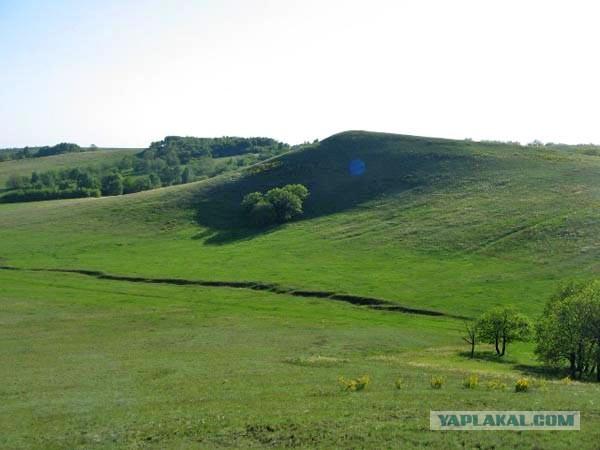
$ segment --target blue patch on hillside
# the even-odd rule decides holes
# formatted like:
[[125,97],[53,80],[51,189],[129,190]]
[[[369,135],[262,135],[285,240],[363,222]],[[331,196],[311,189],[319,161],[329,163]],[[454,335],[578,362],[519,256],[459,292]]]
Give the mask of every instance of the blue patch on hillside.
[[349,171],[350,175],[355,176],[360,176],[364,174],[366,169],[366,165],[365,165],[364,161],[363,161],[359,159],[356,159],[351,161],[349,167]]

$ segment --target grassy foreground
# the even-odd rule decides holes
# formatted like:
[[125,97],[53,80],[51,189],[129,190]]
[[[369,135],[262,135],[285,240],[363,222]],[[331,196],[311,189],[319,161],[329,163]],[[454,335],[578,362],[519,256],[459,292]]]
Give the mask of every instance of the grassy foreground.
[[[502,362],[484,352],[473,361],[462,355],[461,320],[377,311],[327,299],[303,298],[260,291],[103,280],[77,274],[0,270],[0,338],[2,355],[0,415],[0,448],[217,448],[221,447],[388,448],[596,448],[600,437],[599,390],[593,383],[564,385],[554,379],[528,393],[514,394],[514,381],[520,376],[542,376],[529,344],[511,345]],[[472,317],[496,304],[513,304],[534,319],[560,279],[598,277],[600,218],[600,157],[571,148],[522,147],[355,132],[346,133],[239,172],[192,184],[118,197],[0,205],[0,265],[22,268],[95,270],[117,275],[231,282],[259,282],[306,290],[322,290],[381,298],[401,305]],[[429,409],[582,410],[582,432],[429,432]],[[305,183],[311,191],[303,220],[264,230],[248,228],[238,210],[244,194],[290,183]],[[373,382],[364,392],[342,393],[335,379],[371,375]],[[356,158],[366,162],[365,175],[350,177],[347,164]],[[483,384],[476,390],[463,389],[462,380],[471,373],[479,373]],[[430,375],[447,376],[447,384],[440,391],[429,388]],[[484,388],[485,380],[502,380],[508,387],[496,391]],[[399,376],[407,383],[400,391],[393,386]]]
[[[460,322],[401,314],[380,313],[324,300],[309,300],[229,289],[164,286],[96,280],[77,275],[0,271],[0,282],[3,286],[0,335],[4,370],[0,371],[1,421],[0,447],[13,449],[204,448],[230,447],[386,448],[566,448],[576,442],[579,448],[596,448],[599,437],[598,386],[575,383],[568,386],[553,382],[531,392],[518,394],[512,390],[516,375],[507,364],[470,361],[458,355]],[[434,432],[428,430],[428,409],[579,409],[583,416],[581,432]],[[368,373],[374,381],[364,392],[344,393],[337,387],[337,376],[353,377]],[[482,385],[473,391],[462,387],[463,378],[478,372]],[[429,388],[430,375],[446,375],[448,384],[440,391]],[[502,380],[509,386],[500,390],[489,390],[482,386],[485,380]],[[398,377],[405,379],[405,387],[398,391],[393,384]]]

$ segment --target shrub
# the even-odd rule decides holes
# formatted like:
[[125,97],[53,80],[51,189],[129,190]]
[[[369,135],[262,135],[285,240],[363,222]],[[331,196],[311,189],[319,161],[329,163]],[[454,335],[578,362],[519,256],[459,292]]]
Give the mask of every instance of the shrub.
[[347,380],[343,377],[338,377],[338,381],[344,391],[351,391],[353,392],[362,390],[366,388],[370,383],[370,378],[367,374],[354,379]]
[[441,389],[444,385],[446,381],[446,378],[442,376],[431,376],[430,381],[430,386],[434,389]]
[[471,375],[463,381],[463,386],[468,389],[473,389],[479,386],[479,380],[477,375]]
[[395,385],[396,389],[400,390],[404,388],[405,387],[405,383],[403,378],[398,378],[397,380],[396,378]]
[[526,378],[519,378],[516,382],[515,387],[515,391],[518,392],[527,392],[529,388],[529,380]]

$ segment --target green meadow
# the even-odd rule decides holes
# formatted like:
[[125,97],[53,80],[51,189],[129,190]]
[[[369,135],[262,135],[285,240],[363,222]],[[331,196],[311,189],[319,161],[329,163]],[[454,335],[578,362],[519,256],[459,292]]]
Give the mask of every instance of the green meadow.
[[[264,448],[599,448],[600,388],[596,383],[561,383],[562,374],[546,371],[534,357],[532,343],[510,344],[505,358],[492,358],[490,348],[480,347],[475,359],[466,357],[467,346],[462,340],[463,322],[496,305],[513,305],[534,320],[561,280],[600,278],[600,157],[587,148],[572,146],[522,146],[348,131],[250,167],[199,182],[115,197],[0,205],[0,337],[3,367],[0,371],[0,447],[13,449]],[[581,410],[580,432],[429,432],[429,410]],[[244,195],[293,183],[303,183],[310,191],[301,219],[264,229],[249,226],[239,209]],[[385,300],[393,305],[430,311],[441,316],[402,313],[389,308],[371,308],[333,299],[332,293]],[[373,382],[362,392],[343,392],[337,377],[353,378],[368,374]],[[145,282],[107,279],[80,273],[50,272],[57,269],[143,278]],[[536,381],[528,393],[514,393],[514,382],[523,375]],[[353,159],[364,162],[365,174],[352,176],[347,168]],[[447,382],[439,391],[429,386],[430,376],[445,376]],[[463,379],[477,373],[481,386],[465,390]],[[10,175],[12,162],[0,162],[0,177]],[[213,286],[181,285],[176,280],[212,282]],[[487,380],[507,385],[496,389],[486,387]],[[85,153],[39,159],[80,157]],[[402,377],[402,390],[393,384]],[[270,290],[251,288],[269,284]]]

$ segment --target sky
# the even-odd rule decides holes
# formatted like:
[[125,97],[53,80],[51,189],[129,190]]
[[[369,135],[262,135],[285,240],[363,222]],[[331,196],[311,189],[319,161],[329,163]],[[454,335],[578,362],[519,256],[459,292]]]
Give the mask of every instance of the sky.
[[598,20],[600,8],[596,1],[476,0],[162,0],[46,0],[0,0],[0,147],[51,145],[64,141],[103,147],[143,147],[168,135],[201,136],[267,136],[293,144],[325,138],[343,130],[357,129],[436,137],[576,143],[600,143],[600,70]]

